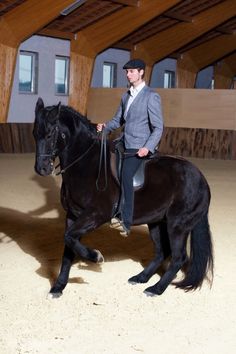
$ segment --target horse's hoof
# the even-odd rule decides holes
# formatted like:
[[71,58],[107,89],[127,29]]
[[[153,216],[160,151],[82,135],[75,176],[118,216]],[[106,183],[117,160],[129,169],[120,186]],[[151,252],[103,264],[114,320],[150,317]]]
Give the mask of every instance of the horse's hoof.
[[97,263],[104,263],[104,258],[100,251],[95,249],[94,251],[96,252],[97,256],[96,264]]
[[49,300],[53,299],[57,299],[62,296],[62,292],[54,292],[56,293],[49,292],[47,296],[48,301]]
[[148,287],[148,288],[144,290],[144,292],[147,296],[152,297],[160,295],[164,292],[163,291],[159,291],[158,288],[157,288],[154,286],[150,287]]
[[128,279],[128,282],[133,285],[145,283],[149,280],[148,279],[141,275],[137,275],[135,276],[134,276]]

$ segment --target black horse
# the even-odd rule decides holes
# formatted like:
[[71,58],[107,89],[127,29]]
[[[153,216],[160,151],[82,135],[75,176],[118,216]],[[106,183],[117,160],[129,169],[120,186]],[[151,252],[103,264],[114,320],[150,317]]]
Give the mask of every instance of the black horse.
[[[148,224],[151,239],[155,247],[155,257],[141,273],[128,279],[130,283],[146,283],[155,273],[166,258],[170,258],[168,267],[157,283],[144,291],[149,295],[160,295],[173,280],[180,269],[185,271],[185,278],[174,285],[185,290],[194,290],[202,285],[204,279],[212,280],[213,270],[213,261],[211,235],[208,220],[208,212],[210,201],[210,191],[206,179],[196,167],[185,159],[169,156],[161,155],[146,162],[145,181],[143,187],[135,192],[134,218],[133,225]],[[106,173],[99,168],[100,164],[101,142],[96,131],[96,125],[70,107],[58,105],[46,107],[40,97],[36,103],[34,128],[33,132],[36,144],[36,158],[35,169],[38,174],[45,176],[52,174],[55,157],[59,157],[62,176],[61,198],[62,204],[67,213],[65,235],[65,246],[60,273],[49,294],[53,297],[60,296],[68,281],[70,268],[76,256],[80,256],[93,262],[103,262],[103,256],[98,250],[90,249],[81,244],[80,239],[84,235],[110,220],[114,214],[119,198],[119,187],[110,167],[110,146],[107,141]],[[187,254],[186,245],[189,234],[191,239],[189,257]],[[100,170],[99,184],[107,188],[98,188],[96,181]]]

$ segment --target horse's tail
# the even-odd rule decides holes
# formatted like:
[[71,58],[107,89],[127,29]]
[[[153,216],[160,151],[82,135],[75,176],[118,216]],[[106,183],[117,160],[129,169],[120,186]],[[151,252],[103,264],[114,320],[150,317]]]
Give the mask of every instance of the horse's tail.
[[213,249],[212,245],[211,234],[208,220],[208,216],[206,213],[201,219],[195,226],[191,232],[190,249],[190,253],[189,262],[185,276],[183,280],[175,284],[176,286],[185,290],[186,291],[195,290],[199,287],[200,288],[205,277],[212,285],[213,275]]

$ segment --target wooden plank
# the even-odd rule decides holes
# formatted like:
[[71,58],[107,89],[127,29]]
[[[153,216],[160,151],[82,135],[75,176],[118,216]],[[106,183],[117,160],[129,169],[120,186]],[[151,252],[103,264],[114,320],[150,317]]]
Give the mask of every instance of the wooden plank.
[[4,124],[0,124],[0,153],[30,153],[35,152],[35,145],[32,133],[33,128],[33,124],[29,123],[6,123]]
[[236,146],[235,131],[222,130],[210,129],[198,129],[180,128],[166,127],[160,144],[159,151],[165,154],[176,155],[187,157],[192,157],[213,159],[236,160],[235,152]]
[[183,46],[220,24],[232,17],[236,12],[236,0],[226,0],[203,12],[194,17],[192,23],[180,23],[149,38],[137,44],[135,51],[137,57],[141,56],[145,59],[145,53],[148,53],[148,56],[152,58],[153,63],[158,61],[166,57]]
[[0,43],[0,123],[1,123],[5,122],[7,118],[7,114],[9,107],[11,91],[12,83],[13,83],[14,71],[17,55],[17,49],[15,48],[10,47]]
[[[195,128],[227,130],[236,130],[236,90],[232,90],[182,89],[154,89],[160,94],[162,101],[163,113],[165,126],[170,127]],[[101,88],[90,88],[89,93],[88,108],[87,112],[90,119],[95,122],[107,121],[114,115],[120,101],[121,96],[126,89],[122,88],[107,89]]]
[[[236,160],[236,131],[211,129],[189,128],[165,127],[159,150],[161,153],[186,157],[192,157],[214,159]],[[35,153],[35,146],[32,134],[33,124],[25,123],[10,123],[8,124],[0,124],[0,153]]]

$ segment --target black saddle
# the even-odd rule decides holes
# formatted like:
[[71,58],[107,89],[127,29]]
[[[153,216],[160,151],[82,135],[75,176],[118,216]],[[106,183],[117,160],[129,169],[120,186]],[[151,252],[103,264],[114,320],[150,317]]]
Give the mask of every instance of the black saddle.
[[[148,155],[147,156],[143,158],[141,163],[135,174],[133,178],[133,186],[135,190],[137,190],[143,187],[145,180],[145,167],[148,162],[154,158],[158,158],[158,152],[154,152],[156,153]],[[115,155],[116,177],[120,185],[121,174],[121,171],[123,159],[124,150],[124,146],[122,141],[119,141],[115,143],[114,151]]]

